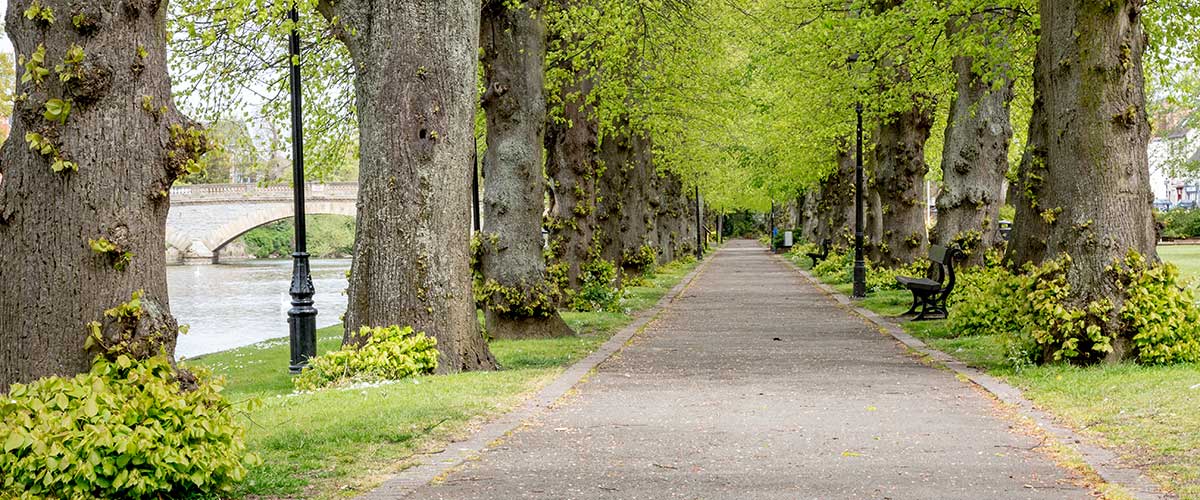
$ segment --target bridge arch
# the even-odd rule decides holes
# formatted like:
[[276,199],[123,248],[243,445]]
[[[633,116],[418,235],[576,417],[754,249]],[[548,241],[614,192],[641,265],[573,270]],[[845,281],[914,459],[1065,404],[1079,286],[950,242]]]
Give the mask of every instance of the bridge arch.
[[[294,217],[294,208],[290,206],[283,207],[273,206],[267,209],[251,212],[238,219],[229,222],[221,226],[211,235],[206,243],[212,250],[214,263],[218,260],[220,251],[227,245],[253,229],[278,221]],[[306,215],[340,215],[354,218],[357,214],[356,207],[353,203],[339,202],[319,202],[306,204]]]
[[[257,187],[252,185],[202,185],[172,188],[171,205],[166,228],[166,247],[168,263],[217,263],[222,249],[231,242],[252,229],[294,216],[290,188],[286,186]],[[310,215],[340,215],[353,217],[357,215],[357,185],[346,183],[340,184],[306,186],[306,213]]]

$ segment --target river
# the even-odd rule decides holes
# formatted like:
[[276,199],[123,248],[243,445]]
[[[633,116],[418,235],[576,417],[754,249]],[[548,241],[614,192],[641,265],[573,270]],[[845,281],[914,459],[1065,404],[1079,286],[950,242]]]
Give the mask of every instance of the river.
[[[251,344],[288,335],[287,312],[290,307],[289,289],[292,265],[291,260],[249,260],[214,265],[168,266],[167,271],[171,310],[181,325],[189,325],[189,332],[179,338],[175,354],[180,357],[192,357]],[[317,327],[338,324],[348,302],[343,292],[347,286],[346,272],[350,266],[350,260],[313,260],[311,264],[314,286],[317,292],[314,299],[318,312]]]

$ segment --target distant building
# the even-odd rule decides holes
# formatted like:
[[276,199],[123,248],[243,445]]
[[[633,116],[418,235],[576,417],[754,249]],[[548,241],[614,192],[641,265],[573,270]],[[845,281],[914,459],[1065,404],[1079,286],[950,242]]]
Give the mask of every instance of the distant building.
[[1200,130],[1182,125],[1178,125],[1166,133],[1152,137],[1147,149],[1150,169],[1150,183],[1154,195],[1156,207],[1162,209],[1183,205],[1193,208],[1200,204]]

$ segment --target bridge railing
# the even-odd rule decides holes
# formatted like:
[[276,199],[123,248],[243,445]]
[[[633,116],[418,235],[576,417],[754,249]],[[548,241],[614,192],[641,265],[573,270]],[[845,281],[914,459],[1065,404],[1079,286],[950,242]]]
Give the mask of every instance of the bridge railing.
[[[291,200],[293,192],[292,186],[286,184],[266,186],[260,186],[256,184],[200,184],[175,186],[171,188],[171,200],[173,204],[218,202],[229,201],[260,201]],[[356,199],[359,185],[355,182],[323,183],[306,183],[305,188],[306,199]]]

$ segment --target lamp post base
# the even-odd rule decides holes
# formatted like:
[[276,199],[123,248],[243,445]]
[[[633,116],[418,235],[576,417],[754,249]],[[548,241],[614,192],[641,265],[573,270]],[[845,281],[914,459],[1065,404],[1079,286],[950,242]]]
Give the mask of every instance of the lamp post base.
[[294,375],[299,374],[308,363],[316,354],[316,321],[317,311],[314,306],[313,295],[316,293],[312,283],[309,265],[309,254],[302,252],[295,252],[293,256],[294,262],[292,282],[290,292],[292,299],[291,303],[293,307],[288,311],[290,350],[289,372]]
[[853,287],[852,296],[855,298],[865,298],[866,294],[866,272],[865,263],[861,260],[856,260],[853,269]]

